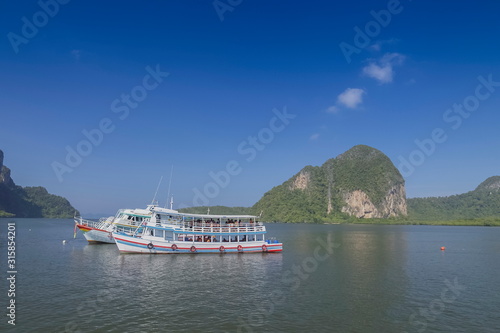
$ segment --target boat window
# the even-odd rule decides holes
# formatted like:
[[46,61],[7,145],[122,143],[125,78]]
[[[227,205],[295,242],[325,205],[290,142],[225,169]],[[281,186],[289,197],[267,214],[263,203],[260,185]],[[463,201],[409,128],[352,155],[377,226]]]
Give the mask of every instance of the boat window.
[[163,230],[155,229],[154,234],[155,237],[159,237],[163,238],[164,236],[163,232],[165,231]]

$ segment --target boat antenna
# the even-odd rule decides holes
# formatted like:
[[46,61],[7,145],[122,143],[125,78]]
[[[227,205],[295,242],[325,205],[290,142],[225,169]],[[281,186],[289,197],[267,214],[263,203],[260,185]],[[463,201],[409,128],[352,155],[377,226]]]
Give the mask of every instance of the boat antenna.
[[163,176],[161,176],[160,180],[158,185],[153,199],[151,204],[154,205],[155,203],[157,194],[163,178]]
[[[167,203],[165,203],[165,208],[166,208],[168,201],[168,200],[170,197],[170,192],[172,179],[173,171],[173,165],[172,163],[171,170],[169,183],[168,190],[167,199]],[[171,201],[171,206],[172,204],[172,202],[173,198]]]
[[210,215],[210,207],[208,207],[207,211],[207,215]]
[[170,202],[170,209],[173,210],[173,200],[174,196],[172,194]]

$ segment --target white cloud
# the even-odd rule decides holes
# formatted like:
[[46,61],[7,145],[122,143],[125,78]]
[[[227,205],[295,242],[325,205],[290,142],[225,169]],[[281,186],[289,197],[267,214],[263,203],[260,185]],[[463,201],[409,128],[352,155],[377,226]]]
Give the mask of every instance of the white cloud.
[[377,52],[381,50],[381,43],[374,43],[376,44],[372,44],[370,47],[372,50],[377,51]]
[[377,52],[381,51],[382,46],[385,45],[394,44],[400,41],[399,40],[394,38],[392,38],[390,39],[386,40],[379,40],[375,41],[372,45],[369,46],[370,49],[375,51]]
[[362,103],[363,96],[366,92],[362,89],[356,88],[348,88],[338,96],[337,100],[337,104],[341,104],[349,108],[353,109],[357,107],[358,105]]
[[386,66],[388,65],[381,67],[374,63],[372,63],[367,66],[363,68],[363,74],[364,74],[369,77],[373,78],[377,80],[382,84],[392,82],[393,78],[393,73],[392,66]]
[[386,64],[401,65],[405,58],[404,55],[397,53],[387,53],[381,58],[380,62],[383,64]]
[[317,140],[320,136],[320,134],[318,133],[314,133],[316,134],[312,134],[309,139],[309,140],[314,141],[312,140]]
[[338,107],[336,106],[331,106],[327,108],[326,111],[328,113],[336,113],[340,111]]
[[389,83],[393,81],[394,73],[393,67],[397,65],[401,65],[404,60],[404,56],[398,53],[386,53],[382,58],[377,61],[371,60],[368,65],[363,68],[363,74],[367,76],[375,79],[381,84]]

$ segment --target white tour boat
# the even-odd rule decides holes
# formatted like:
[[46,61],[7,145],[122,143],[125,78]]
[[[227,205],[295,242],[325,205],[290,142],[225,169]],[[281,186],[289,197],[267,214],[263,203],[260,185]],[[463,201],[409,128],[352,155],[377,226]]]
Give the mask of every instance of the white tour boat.
[[89,243],[108,243],[115,244],[112,234],[113,231],[131,235],[141,230],[141,225],[146,222],[151,218],[151,211],[146,209],[120,209],[115,216],[111,216],[107,218],[102,218],[97,221],[83,219],[82,217],[75,218],[75,232],[77,227],[82,232]]
[[282,252],[283,244],[274,239],[266,239],[266,228],[262,223],[257,221],[258,217],[250,215],[219,215],[182,213],[174,210],[151,205],[147,207],[151,213],[151,218],[143,221],[141,230],[137,229],[135,234],[131,235],[118,230],[113,232],[113,236],[120,251],[130,253],[163,254],[192,253],[236,253],[259,252]]

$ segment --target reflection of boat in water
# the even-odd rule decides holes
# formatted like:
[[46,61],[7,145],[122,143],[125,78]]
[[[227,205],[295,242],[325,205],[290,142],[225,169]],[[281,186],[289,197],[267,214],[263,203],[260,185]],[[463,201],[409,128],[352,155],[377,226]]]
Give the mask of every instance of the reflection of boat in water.
[[75,227],[82,231],[85,237],[89,243],[109,243],[114,244],[115,240],[113,239],[112,232],[115,231],[126,234],[131,235],[138,231],[142,231],[141,226],[144,222],[149,220],[151,216],[151,212],[149,210],[141,209],[120,209],[115,216],[111,216],[107,218],[102,218],[97,221],[84,219],[80,217],[75,219]]
[[284,246],[275,239],[266,239],[266,228],[261,222],[257,222],[258,217],[250,215],[217,215],[181,213],[174,210],[151,205],[147,207],[151,214],[151,219],[144,219],[142,224],[143,228],[132,235],[124,233],[118,230],[113,232],[113,236],[120,251],[122,252],[158,254],[163,253],[234,253],[257,252],[281,252]]

